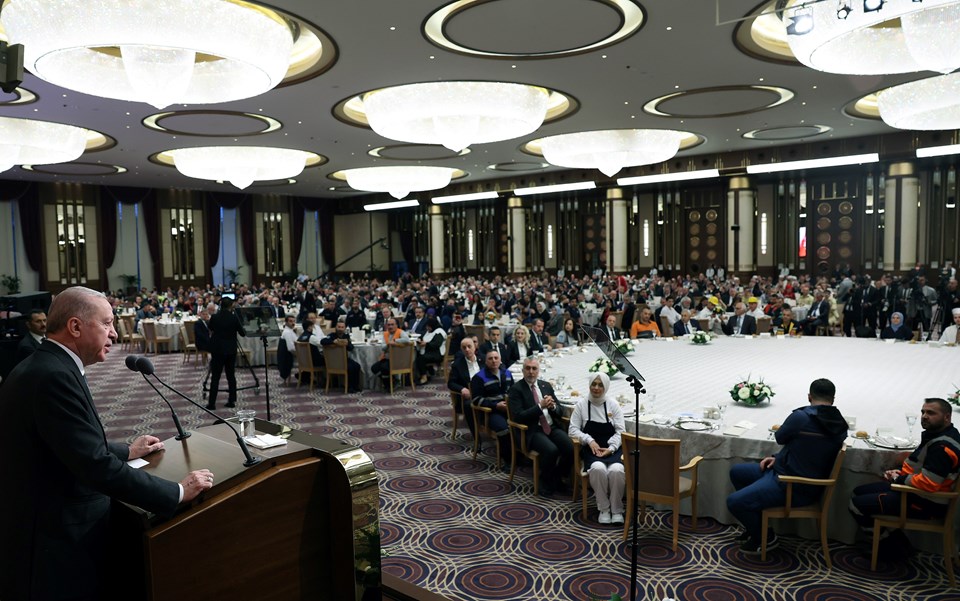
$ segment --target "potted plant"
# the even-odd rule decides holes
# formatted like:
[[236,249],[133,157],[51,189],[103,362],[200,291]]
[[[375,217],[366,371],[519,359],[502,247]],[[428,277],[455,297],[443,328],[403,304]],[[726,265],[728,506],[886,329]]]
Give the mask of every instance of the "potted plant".
[[121,274],[117,277],[119,277],[123,283],[125,292],[128,295],[135,295],[137,291],[139,277],[135,274]]
[[4,275],[0,277],[0,282],[6,289],[8,294],[12,295],[20,293],[21,280],[17,275],[12,276]]
[[238,266],[234,269],[226,269],[225,274],[228,281],[225,283],[230,284],[239,284],[240,282],[241,273],[243,268],[240,266]]

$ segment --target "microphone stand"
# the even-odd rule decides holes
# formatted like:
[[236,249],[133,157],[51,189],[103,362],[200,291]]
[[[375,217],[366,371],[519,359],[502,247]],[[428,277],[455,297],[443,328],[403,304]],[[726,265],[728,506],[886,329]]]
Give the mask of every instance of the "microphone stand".
[[627,379],[634,391],[635,395],[634,434],[637,441],[631,453],[633,464],[633,495],[630,510],[633,522],[631,545],[631,601],[637,601],[638,551],[638,533],[639,529],[638,516],[639,478],[639,462],[640,458],[639,441],[640,394],[647,394],[642,381],[633,375],[627,375]]
[[170,408],[173,421],[178,433],[178,434],[174,439],[179,441],[188,438],[193,434],[190,431],[184,432],[177,414],[170,403],[156,386],[147,378],[146,374],[140,372],[146,382],[151,386]]

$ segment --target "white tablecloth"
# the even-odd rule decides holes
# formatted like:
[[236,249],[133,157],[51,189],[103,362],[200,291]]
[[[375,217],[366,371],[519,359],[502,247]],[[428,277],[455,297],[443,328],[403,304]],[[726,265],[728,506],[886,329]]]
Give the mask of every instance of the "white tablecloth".
[[[644,377],[647,394],[641,397],[646,410],[670,417],[673,422],[684,413],[702,417],[703,407],[726,403],[726,425],[748,420],[757,426],[739,437],[723,436],[716,432],[691,432],[644,422],[638,426],[641,435],[681,439],[683,460],[702,454],[700,512],[726,523],[735,522],[726,509],[725,498],[732,490],[728,475],[730,465],[773,454],[780,448],[771,438],[769,427],[783,422],[793,409],[807,405],[807,393],[811,380],[828,377],[837,387],[836,405],[845,417],[857,417],[856,429],[873,433],[877,427],[892,427],[896,435],[907,435],[906,413],[918,416],[924,397],[945,397],[954,390],[960,365],[960,348],[936,347],[923,344],[889,343],[867,339],[816,337],[796,339],[720,337],[708,346],[696,346],[685,340],[638,340],[629,359]],[[849,449],[831,513],[830,536],[851,543],[856,529],[846,510],[846,501],[855,485],[877,480],[877,473],[899,465],[900,452],[876,449],[859,440]],[[601,353],[594,345],[556,357],[549,357],[541,376],[549,381],[565,375],[567,386],[587,395],[588,367]],[[736,382],[747,378],[762,379],[778,393],[771,401],[755,408],[732,402],[728,391]],[[623,374],[617,374],[611,382],[611,397],[622,399],[626,413],[633,410],[634,394]],[[562,401],[570,392],[557,392]],[[915,438],[920,434],[919,422],[914,429]]]
[[[171,337],[170,348],[170,352],[175,352],[180,350],[180,338],[179,329],[181,324],[192,326],[192,322],[196,322],[196,318],[186,319],[180,321],[159,319],[157,320],[151,320],[156,326],[156,334],[160,337]],[[147,320],[141,320],[137,325],[137,329],[138,333],[143,334],[143,322]]]

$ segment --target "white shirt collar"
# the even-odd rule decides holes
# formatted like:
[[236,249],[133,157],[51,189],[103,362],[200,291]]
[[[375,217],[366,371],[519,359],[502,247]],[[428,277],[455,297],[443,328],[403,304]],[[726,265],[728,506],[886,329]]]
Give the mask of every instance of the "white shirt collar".
[[38,343],[41,343],[44,338],[43,336],[35,334],[32,332],[28,332],[28,334],[32,336]]
[[73,351],[64,345],[56,341],[57,340],[47,339],[52,343],[57,345],[65,351],[73,359],[77,366],[81,374],[81,376],[85,376],[85,370],[81,360]]

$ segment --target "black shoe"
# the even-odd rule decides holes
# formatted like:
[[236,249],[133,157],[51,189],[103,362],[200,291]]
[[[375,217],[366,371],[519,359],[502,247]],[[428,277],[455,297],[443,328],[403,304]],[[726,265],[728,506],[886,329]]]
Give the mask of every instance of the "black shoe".
[[913,549],[909,540],[902,530],[897,529],[889,533],[889,535],[879,541],[878,550],[878,556],[882,561],[893,562],[905,560],[911,555]]
[[[744,555],[753,556],[761,555],[761,542],[750,537],[740,545],[740,550]],[[778,547],[779,543],[779,539],[775,534],[771,533],[768,537],[767,544],[767,552],[771,551]]]
[[217,408],[216,407],[215,403],[207,403],[205,407],[206,409],[210,410],[214,410]]
[[736,543],[741,545],[747,541],[750,537],[749,533],[744,530],[734,539]]
[[569,485],[564,482],[565,481],[559,480],[555,488],[557,492],[564,494],[569,494],[571,490]]
[[234,408],[236,407],[236,403],[232,402],[228,402],[225,406],[227,408]]

